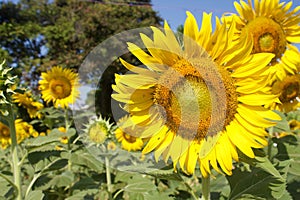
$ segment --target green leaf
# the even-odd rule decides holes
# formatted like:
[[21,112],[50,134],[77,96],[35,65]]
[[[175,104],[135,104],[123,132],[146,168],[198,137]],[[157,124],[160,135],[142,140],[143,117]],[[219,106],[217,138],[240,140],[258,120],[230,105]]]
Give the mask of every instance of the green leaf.
[[272,199],[278,199],[282,197],[285,193],[289,193],[286,190],[286,178],[290,165],[291,161],[284,161],[276,165],[276,169],[267,157],[256,157],[248,163],[253,164],[252,171],[243,171],[240,169],[235,169],[232,176],[227,178],[230,184],[231,190],[229,197],[229,199],[235,199],[246,198],[245,195],[250,195],[261,198]]
[[50,176],[47,174],[43,174],[45,175],[41,175],[35,182],[33,186],[33,189],[36,190],[46,190],[50,188],[51,187],[51,183],[50,181],[52,180]]
[[144,195],[141,193],[137,193],[131,192],[133,193],[129,193],[129,199],[140,200],[144,200]]
[[149,179],[145,179],[144,181],[137,182],[127,185],[124,187],[124,191],[136,193],[143,193],[153,190],[157,189],[156,188],[156,187]]
[[66,200],[84,200],[82,199],[87,200],[94,200],[94,195],[99,192],[99,189],[87,189],[89,190],[85,190],[77,193],[65,199]]
[[[15,187],[16,186],[10,184],[13,184],[13,179],[12,181],[13,177],[11,176],[12,177],[8,177],[3,174],[2,173],[1,171],[0,181],[1,195],[6,195],[9,191]],[[6,197],[5,199],[7,199]]]
[[26,198],[24,199],[27,200],[36,200],[43,199],[44,195],[42,191],[40,190],[36,190],[34,191],[30,191],[30,192]]
[[94,171],[99,172],[103,170],[103,163],[98,160],[92,155],[88,153],[80,153],[76,152],[78,153],[73,153],[71,156],[71,162],[75,165],[85,166]]
[[279,180],[284,181],[284,179],[279,172],[273,165],[267,157],[255,157],[255,161],[256,160],[258,161],[255,166],[260,168],[271,175],[275,178],[277,178]]
[[61,153],[61,151],[53,150],[49,151],[35,151],[31,153],[28,154],[28,159],[31,164],[35,164],[42,160],[49,159],[47,158],[54,157],[59,157]]
[[283,119],[279,121],[275,121],[277,122],[276,126],[270,128],[274,128],[273,131],[276,132],[289,132],[291,131],[286,117],[285,114],[276,110],[273,112],[275,112]]
[[156,187],[149,177],[144,177],[146,176],[138,173],[126,172],[117,172],[115,179],[116,184],[118,182],[128,183],[127,184],[123,189],[125,192],[134,193],[145,193],[156,189]]
[[126,166],[120,167],[117,169],[124,171],[131,171],[137,172],[142,174],[146,174],[157,178],[159,179],[170,180],[182,181],[183,180],[181,176],[178,173],[174,172],[173,166],[169,165],[170,166],[165,166],[165,164],[157,163],[158,164],[148,163],[142,163],[144,164],[137,165],[133,167],[134,166]]
[[215,174],[210,183],[210,190],[211,192],[222,193],[224,195],[228,196],[230,189],[228,182],[229,181],[227,181],[225,176],[221,174]]
[[69,171],[66,171],[64,172],[60,175],[56,176],[50,181],[51,185],[59,187],[64,187],[68,186],[72,184],[74,180],[74,176],[73,172]]
[[40,136],[35,138],[31,138],[27,140],[25,144],[27,149],[30,151],[32,151],[35,149],[33,148],[39,147],[50,144],[50,143],[59,142],[60,142],[60,137],[65,135],[57,129],[53,129],[47,136]]
[[247,195],[251,195],[255,197],[267,199],[274,199],[272,192],[272,189],[278,189],[283,190],[280,186],[284,185],[284,183],[268,173],[259,168],[254,168],[251,172],[243,171],[237,168],[237,169],[233,170],[233,175],[227,178],[229,182],[231,190],[231,192],[228,198],[228,199],[232,200],[237,199],[246,198]]
[[90,177],[84,177],[79,180],[72,186],[72,190],[76,191],[77,190],[84,190],[95,189],[99,188],[99,187],[98,183],[94,182],[96,181]]
[[296,176],[300,176],[300,138],[299,136],[295,136],[289,135],[282,138],[277,138],[273,140],[276,145],[277,153],[274,157],[274,158],[279,160],[280,161],[288,160],[291,159],[291,165],[289,171],[289,173],[294,175]]
[[175,198],[171,197],[171,193],[169,192],[164,191],[164,192],[155,191],[151,191],[144,194],[144,199],[147,200],[160,200],[158,199],[165,200],[172,200]]
[[58,159],[56,160],[55,160],[51,163],[49,164],[47,169],[44,170],[46,171],[52,171],[60,169],[64,167],[68,164],[68,160],[66,159]]

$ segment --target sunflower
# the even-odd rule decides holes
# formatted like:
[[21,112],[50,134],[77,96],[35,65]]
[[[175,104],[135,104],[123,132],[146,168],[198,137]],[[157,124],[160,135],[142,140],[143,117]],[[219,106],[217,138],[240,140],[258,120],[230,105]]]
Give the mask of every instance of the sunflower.
[[108,150],[112,151],[116,150],[117,147],[115,143],[111,141],[109,143],[108,141],[107,148]]
[[42,79],[39,81],[41,93],[42,93],[42,98],[48,103],[52,101],[57,109],[59,107],[65,108],[70,104],[74,104],[75,100],[79,95],[79,91],[78,89],[79,85],[78,74],[75,73],[71,70],[66,68],[64,69],[61,67],[53,67],[52,69],[46,72],[43,72],[41,76]]
[[110,135],[112,131],[114,128],[113,124],[110,123],[108,118],[107,120],[105,119],[100,115],[99,117],[94,120],[92,120],[88,123],[90,124],[85,125],[86,127],[86,128],[85,132],[87,133],[87,137],[86,138],[91,144],[95,144],[98,145],[103,144]]
[[0,124],[0,131],[1,147],[4,149],[6,149],[8,145],[10,145],[11,142],[10,137],[10,131],[9,127],[4,124],[1,121]]
[[252,53],[268,52],[276,54],[270,63],[273,67],[273,72],[277,71],[279,66],[276,66],[281,59],[284,63],[280,67],[289,72],[290,68],[294,68],[296,66],[291,65],[295,59],[294,46],[290,45],[293,43],[300,43],[300,13],[299,15],[300,5],[292,10],[291,7],[293,2],[291,1],[287,3],[284,2],[280,3],[280,0],[254,0],[254,7],[252,1],[253,0],[248,0],[248,4],[242,0],[239,2],[233,2],[239,16],[237,23],[237,29],[236,36],[249,35],[253,37],[254,44],[253,46]]
[[154,151],[156,162],[161,156],[166,163],[170,158],[176,171],[178,163],[183,171],[188,174],[193,174],[198,160],[202,175],[206,177],[211,173],[210,166],[221,173],[219,167],[228,175],[232,175],[232,159],[238,161],[237,148],[248,157],[253,158],[254,154],[252,148],[261,148],[267,145],[265,127],[274,126],[275,122],[267,119],[280,120],[280,116],[262,106],[260,106],[278,100],[275,95],[266,94],[272,89],[266,86],[268,81],[263,74],[268,74],[268,64],[275,55],[266,53],[251,54],[252,40],[248,37],[242,37],[237,41],[232,41],[235,28],[235,19],[231,23],[229,28],[218,19],[216,29],[212,33],[211,14],[204,13],[201,30],[199,32],[196,20],[191,13],[187,11],[187,18],[184,25],[183,41],[179,42],[165,21],[164,32],[152,26],[153,40],[141,33],[141,38],[149,54],[133,43],[128,43],[128,48],[146,67],[139,67],[132,65],[121,59],[122,64],[133,73],[124,75],[115,75],[116,85],[112,86],[115,93],[111,95],[115,100],[124,103],[124,110],[128,112],[130,116],[120,127],[136,127],[139,138],[150,138],[143,150],[144,154]]
[[[69,140],[67,136],[61,136],[60,138],[60,142],[63,144],[68,144]],[[66,133],[67,131],[65,127],[58,127],[58,130],[63,133]]]
[[289,121],[289,126],[291,130],[296,132],[296,131],[300,132],[300,121],[299,121],[295,119]]
[[28,91],[23,94],[21,93],[17,93],[13,94],[13,98],[15,103],[18,103],[18,105],[23,107],[26,108],[28,113],[31,119],[32,118],[36,117],[40,118],[42,117],[41,113],[38,113],[38,111],[42,109],[44,107],[42,103],[38,102],[33,100],[32,95],[30,91]]
[[120,142],[122,144],[122,148],[128,151],[136,151],[141,150],[144,144],[143,140],[136,134],[140,131],[137,128],[133,127],[126,127],[121,125],[126,121],[128,117],[124,117],[119,120],[117,125],[120,127],[115,130],[115,136],[119,143]]
[[[20,119],[16,119],[15,122],[15,126],[17,139],[17,143],[21,143],[23,140],[32,136],[32,137],[36,137],[39,135],[37,131],[33,128],[34,127],[26,122],[25,122]],[[1,122],[0,123],[0,136],[1,146],[4,150],[5,149],[11,144],[10,130],[8,126],[7,126]]]
[[300,54],[299,50],[295,47],[291,47],[290,49],[287,49],[282,57],[282,58],[272,69],[271,67],[272,71],[270,74],[271,75],[270,80],[271,86],[275,81],[279,80],[283,80],[286,76],[290,75],[294,75],[300,72]]
[[293,110],[297,110],[300,106],[300,74],[295,74],[293,75],[289,75],[285,76],[282,80],[278,80],[274,82],[272,88],[272,92],[273,94],[277,94],[279,97],[280,102],[278,103],[274,102],[270,105],[267,107],[281,111],[285,112],[289,112]]

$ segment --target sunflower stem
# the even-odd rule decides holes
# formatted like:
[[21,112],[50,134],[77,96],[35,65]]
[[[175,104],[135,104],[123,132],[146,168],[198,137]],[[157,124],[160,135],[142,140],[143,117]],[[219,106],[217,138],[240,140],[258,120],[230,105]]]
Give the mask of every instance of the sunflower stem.
[[205,200],[209,200],[210,198],[210,177],[208,174],[208,177],[202,179],[202,199]]
[[8,116],[9,118],[9,123],[11,142],[11,147],[12,161],[13,173],[14,179],[14,183],[16,187],[17,191],[17,195],[16,200],[22,200],[21,181],[21,172],[19,163],[18,152],[17,136],[16,135],[15,121],[13,111],[12,106],[10,106],[10,111]]
[[110,165],[109,159],[106,155],[105,157],[105,163],[106,171],[107,187],[109,196],[109,200],[110,200],[114,199],[112,197],[112,189],[111,180]]
[[272,136],[274,131],[274,127],[270,127],[269,132],[268,145],[267,154],[269,159],[271,159],[272,151]]
[[196,195],[191,187],[188,183],[184,182],[185,185],[188,189],[190,193],[195,200],[199,200],[200,198]]
[[69,109],[65,108],[65,124],[66,132],[68,130],[70,125],[69,124],[69,117],[68,110]]

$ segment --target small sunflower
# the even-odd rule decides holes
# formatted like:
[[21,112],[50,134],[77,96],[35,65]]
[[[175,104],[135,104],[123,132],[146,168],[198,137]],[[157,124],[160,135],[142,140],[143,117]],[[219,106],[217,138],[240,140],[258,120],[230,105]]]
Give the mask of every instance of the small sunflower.
[[285,76],[282,80],[278,80],[273,83],[272,89],[272,93],[278,95],[279,97],[280,102],[275,102],[268,106],[270,107],[270,108],[285,112],[289,112],[297,109],[300,108],[300,74],[297,74],[293,75],[289,75]]
[[[64,144],[68,144],[69,139],[68,138],[67,136],[61,136],[60,141],[60,142]],[[66,133],[67,131],[65,127],[59,127],[58,130],[63,133]]]
[[147,138],[148,142],[143,149],[144,154],[154,151],[156,162],[161,156],[166,163],[171,158],[175,171],[178,164],[183,171],[188,174],[193,174],[198,160],[202,174],[205,178],[211,173],[210,166],[221,173],[219,167],[228,175],[232,175],[232,160],[239,161],[237,148],[251,159],[255,156],[252,148],[261,148],[267,145],[267,133],[264,128],[277,124],[271,120],[279,120],[280,116],[261,106],[278,100],[276,96],[267,94],[272,89],[267,86],[268,79],[261,72],[268,72],[267,64],[273,59],[274,55],[269,53],[263,53],[251,54],[252,46],[252,38],[242,37],[237,42],[232,40],[235,28],[235,19],[228,27],[217,20],[216,30],[212,33],[211,14],[203,14],[202,26],[199,32],[196,20],[191,13],[187,11],[187,18],[184,25],[184,32],[182,44],[177,39],[165,21],[164,32],[152,26],[153,40],[141,33],[141,38],[147,50],[148,54],[134,43],[128,43],[128,48],[146,67],[139,67],[132,65],[121,59],[122,64],[133,73],[122,75],[116,74],[116,85],[112,86],[115,93],[111,96],[118,101],[124,103],[124,110],[128,112],[130,116],[120,127],[136,127],[136,134],[141,138]]
[[275,56],[270,63],[274,66],[273,71],[274,73],[277,69],[279,67],[275,65],[282,59],[284,65],[280,65],[287,71],[291,70],[288,68],[294,68],[294,66],[290,65],[295,59],[293,51],[294,47],[290,44],[295,43],[300,43],[300,13],[299,15],[300,5],[293,9],[291,7],[293,2],[291,1],[287,3],[284,2],[280,3],[280,0],[254,0],[254,7],[252,1],[253,0],[248,0],[248,4],[242,0],[239,3],[234,1],[234,5],[238,13],[239,17],[237,21],[237,36],[247,35],[252,36],[254,43],[252,53],[256,53],[265,52],[274,53]]
[[[15,126],[17,139],[17,143],[21,143],[24,139],[31,137],[36,137],[39,135],[37,131],[33,128],[34,127],[26,122],[25,122],[20,119],[16,119],[15,122]],[[9,127],[4,124],[0,122],[0,134],[1,146],[4,150],[5,149],[11,144],[10,130]]]
[[143,140],[138,136],[139,130],[133,127],[122,127],[122,125],[127,119],[127,117],[124,117],[120,119],[117,125],[120,127],[116,129],[115,134],[116,139],[122,144],[122,148],[128,151],[136,151],[141,150],[144,144]]
[[43,72],[41,76],[42,79],[39,81],[41,93],[42,93],[42,98],[48,103],[52,101],[57,109],[59,107],[65,108],[69,106],[69,104],[74,104],[74,103],[76,99],[79,95],[79,91],[78,89],[79,85],[78,74],[75,73],[71,70],[66,68],[64,69],[61,67],[53,67],[52,69],[46,72]]
[[18,103],[18,105],[23,107],[27,109],[28,115],[29,113],[30,118],[34,118],[36,117],[40,118],[42,117],[41,113],[38,113],[38,111],[42,109],[44,107],[42,103],[38,102],[33,100],[32,95],[30,91],[28,91],[23,94],[21,93],[17,93],[13,94],[13,98],[15,103]]
[[289,121],[289,125],[291,130],[297,132],[297,131],[300,132],[300,121],[299,121],[295,119]]
[[107,144],[107,149],[112,151],[116,150],[117,147],[115,143],[111,141]]
[[103,119],[100,115],[97,119],[93,120],[92,119],[88,125],[86,125],[86,131],[85,129],[87,141],[91,143],[91,144],[95,144],[98,145],[103,144],[110,135],[114,127],[113,128],[113,124],[110,124],[109,120]]
[[1,121],[0,124],[0,133],[1,147],[4,149],[6,149],[9,144],[10,146],[11,142],[10,135],[10,131],[9,127],[4,124]]

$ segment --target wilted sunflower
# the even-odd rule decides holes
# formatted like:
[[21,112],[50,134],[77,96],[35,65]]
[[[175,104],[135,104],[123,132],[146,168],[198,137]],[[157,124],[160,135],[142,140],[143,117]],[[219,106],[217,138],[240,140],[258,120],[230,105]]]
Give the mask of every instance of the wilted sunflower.
[[299,14],[300,5],[293,9],[291,7],[293,2],[291,1],[287,3],[284,2],[280,3],[280,0],[254,0],[254,6],[252,0],[248,0],[248,3],[241,0],[240,3],[234,1],[234,5],[238,13],[239,17],[237,21],[237,36],[246,35],[252,36],[254,42],[253,49],[253,53],[267,52],[274,53],[276,57],[272,58],[273,72],[276,72],[279,66],[275,65],[282,59],[284,65],[280,65],[287,71],[290,71],[290,67],[295,68],[291,65],[295,59],[291,43],[300,43],[300,12]]
[[[25,122],[20,119],[16,119],[15,122],[15,126],[17,139],[17,143],[21,143],[23,140],[32,136],[32,137],[36,137],[39,135],[37,131],[33,128],[34,127],[26,122]],[[4,149],[6,149],[11,143],[10,131],[9,127],[4,124],[1,121],[0,123],[0,133],[1,147]]]
[[150,138],[142,153],[154,152],[156,161],[161,155],[166,162],[171,158],[175,169],[178,163],[182,170],[189,174],[193,174],[198,160],[201,172],[204,178],[211,173],[210,165],[220,173],[219,167],[229,176],[232,172],[232,159],[239,161],[236,147],[247,156],[253,158],[254,154],[252,148],[260,148],[267,145],[266,136],[268,135],[264,128],[276,124],[267,119],[279,120],[280,116],[260,106],[277,100],[275,96],[264,94],[271,89],[265,86],[267,81],[262,72],[267,73],[268,69],[267,65],[275,55],[269,53],[251,54],[252,42],[248,37],[240,38],[239,42],[232,42],[235,26],[234,19],[228,28],[218,20],[216,28],[212,33],[211,14],[204,13],[201,30],[199,32],[197,23],[193,15],[189,11],[184,26],[183,44],[181,45],[165,21],[164,32],[152,26],[153,40],[141,33],[141,38],[149,53],[147,53],[133,43],[128,43],[129,49],[146,67],[136,67],[120,59],[124,66],[134,74],[116,75],[116,85],[112,86],[116,93],[111,96],[118,101],[125,103],[124,109],[131,115],[122,126],[126,127],[131,125],[137,127],[140,138]]
[[70,69],[59,67],[54,67],[47,72],[43,72],[41,76],[42,79],[39,81],[41,93],[42,93],[42,97],[47,103],[52,101],[55,107],[60,107],[64,108],[68,107],[69,104],[73,104],[74,103],[76,98],[79,96],[79,92],[78,87],[79,85],[78,74],[75,73]]
[[40,118],[42,117],[41,113],[38,113],[38,111],[42,109],[44,107],[42,103],[38,102],[33,100],[32,95],[30,91],[28,91],[24,93],[17,93],[13,94],[13,98],[15,103],[18,103],[18,105],[23,107],[26,108],[28,113],[31,119],[32,118],[36,117]]
[[119,126],[120,127],[115,130],[115,136],[119,143],[120,142],[122,144],[122,148],[128,151],[136,151],[141,150],[144,144],[143,140],[139,137],[139,130],[136,128],[131,126],[127,127],[122,127],[122,123],[126,121],[128,117],[122,117],[118,122],[117,126]]

